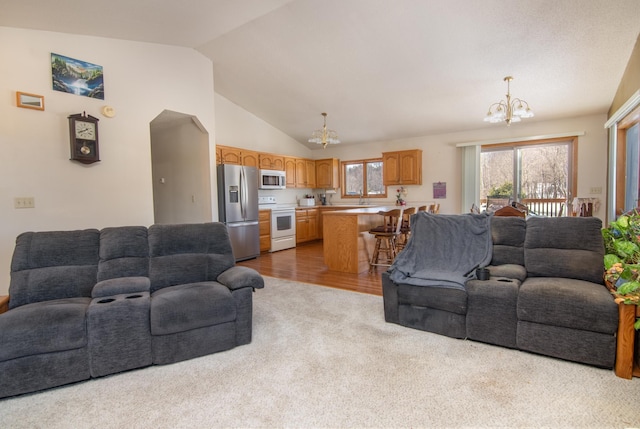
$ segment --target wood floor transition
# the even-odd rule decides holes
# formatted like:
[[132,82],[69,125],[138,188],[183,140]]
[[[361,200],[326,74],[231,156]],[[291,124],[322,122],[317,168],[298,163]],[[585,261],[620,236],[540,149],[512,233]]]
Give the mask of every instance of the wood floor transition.
[[367,271],[356,274],[345,273],[330,271],[324,263],[322,240],[299,245],[294,248],[271,253],[262,253],[258,258],[240,262],[236,264],[253,268],[263,275],[273,277],[326,286],[382,296],[381,273],[385,271],[385,267],[378,267],[377,272],[369,273]]

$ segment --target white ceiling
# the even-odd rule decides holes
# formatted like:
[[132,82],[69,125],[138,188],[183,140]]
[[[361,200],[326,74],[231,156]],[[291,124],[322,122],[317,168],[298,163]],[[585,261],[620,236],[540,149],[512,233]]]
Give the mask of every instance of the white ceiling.
[[304,144],[313,130],[322,126],[321,112],[328,112],[327,124],[338,132],[343,144],[395,139],[505,125],[481,122],[490,104],[504,98],[507,89],[502,77],[513,74],[512,95],[528,101],[536,115],[530,122],[607,112],[640,31],[640,0],[211,0],[170,1],[166,0],[111,0],[107,2],[89,2],[85,0],[0,0],[0,25],[168,44],[194,48],[213,60],[216,92]]

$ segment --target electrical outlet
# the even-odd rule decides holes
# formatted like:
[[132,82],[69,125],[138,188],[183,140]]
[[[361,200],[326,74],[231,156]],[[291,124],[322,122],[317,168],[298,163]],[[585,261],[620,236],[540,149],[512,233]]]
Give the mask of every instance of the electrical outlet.
[[602,192],[602,187],[591,187],[590,190],[590,194],[601,194]]
[[35,206],[35,202],[34,197],[15,197],[14,200],[14,208],[18,209],[29,208],[34,208]]

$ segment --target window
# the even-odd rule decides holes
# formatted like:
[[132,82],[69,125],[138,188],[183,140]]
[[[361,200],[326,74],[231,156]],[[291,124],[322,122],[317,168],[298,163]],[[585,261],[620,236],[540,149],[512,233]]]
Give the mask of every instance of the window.
[[574,169],[575,149],[574,138],[566,139],[538,141],[487,146],[482,146],[480,171],[481,175],[480,198],[487,206],[494,205],[493,210],[512,201],[517,201],[526,205],[532,213],[544,216],[556,216],[567,215],[567,202],[571,202],[574,194]]
[[362,160],[346,161],[342,162],[342,198],[349,198],[362,197],[371,198],[381,198],[386,197],[386,188],[383,184],[383,163],[382,159],[371,159],[367,160]]
[[615,220],[621,214],[636,206],[637,200],[640,196],[640,183],[636,182],[638,172],[637,165],[640,157],[636,151],[640,146],[638,128],[640,121],[640,90],[638,90],[610,117],[605,126],[609,131],[607,209],[607,222]]

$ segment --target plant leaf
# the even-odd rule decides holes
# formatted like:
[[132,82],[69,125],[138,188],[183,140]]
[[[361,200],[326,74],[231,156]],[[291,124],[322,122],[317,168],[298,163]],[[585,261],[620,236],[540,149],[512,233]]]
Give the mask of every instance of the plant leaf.
[[630,281],[621,285],[617,288],[617,292],[621,295],[625,295],[635,291],[639,289],[640,287],[640,282],[636,281]]
[[619,263],[621,262],[620,258],[616,255],[612,254],[606,254],[604,257],[604,266],[606,270],[610,269],[614,264]]

